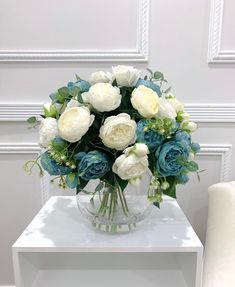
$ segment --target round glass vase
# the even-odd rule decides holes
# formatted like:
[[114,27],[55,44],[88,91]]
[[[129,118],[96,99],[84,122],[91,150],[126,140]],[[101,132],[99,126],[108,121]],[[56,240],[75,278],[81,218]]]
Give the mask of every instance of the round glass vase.
[[141,183],[137,186],[129,184],[126,187],[123,191],[117,185],[114,189],[101,184],[99,188],[95,189],[99,182],[98,180],[89,182],[84,191],[79,192],[76,196],[78,207],[83,216],[90,221],[92,225],[102,231],[115,233],[118,232],[126,232],[135,228],[137,224],[147,217],[151,211],[152,204],[148,199],[148,188],[150,181],[150,176],[146,173],[142,178]]

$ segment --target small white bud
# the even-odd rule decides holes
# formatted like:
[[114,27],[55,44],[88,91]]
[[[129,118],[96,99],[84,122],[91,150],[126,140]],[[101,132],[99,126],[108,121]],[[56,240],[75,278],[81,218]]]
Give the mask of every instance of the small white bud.
[[164,190],[168,189],[170,185],[169,184],[168,182],[163,182],[161,185],[161,189]]

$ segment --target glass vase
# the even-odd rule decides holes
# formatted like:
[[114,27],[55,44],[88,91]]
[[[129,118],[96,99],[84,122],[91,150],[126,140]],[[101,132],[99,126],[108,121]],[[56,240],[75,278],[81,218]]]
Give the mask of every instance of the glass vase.
[[110,232],[126,232],[135,228],[137,224],[147,217],[151,211],[152,204],[148,199],[148,188],[150,180],[150,176],[146,173],[142,178],[138,186],[128,184],[124,190],[122,191],[120,187],[118,186],[113,189],[111,189],[104,185],[102,189],[95,191],[95,188],[100,181],[90,181],[85,190],[78,193],[76,197],[79,209],[83,216],[91,222],[93,226],[103,231]]

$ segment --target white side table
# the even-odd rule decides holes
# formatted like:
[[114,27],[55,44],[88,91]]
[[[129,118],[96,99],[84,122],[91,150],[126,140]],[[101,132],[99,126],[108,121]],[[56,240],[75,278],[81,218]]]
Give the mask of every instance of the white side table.
[[129,286],[142,287],[201,287],[202,262],[203,246],[175,200],[167,197],[162,205],[160,211],[157,207],[141,226],[131,232],[122,234],[108,234],[97,231],[81,217],[76,204],[76,198],[72,196],[64,197],[50,197],[50,199],[22,234],[12,247],[16,287],[94,287],[98,286],[107,287],[125,287]]

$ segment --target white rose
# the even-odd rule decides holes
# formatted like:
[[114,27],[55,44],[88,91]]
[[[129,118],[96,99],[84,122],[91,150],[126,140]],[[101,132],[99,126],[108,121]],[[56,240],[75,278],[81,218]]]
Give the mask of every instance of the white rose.
[[135,88],[132,93],[131,97],[131,101],[132,105],[139,113],[141,115],[144,117],[149,118],[155,117],[158,112],[160,101],[159,103],[159,98],[156,92],[155,92],[151,89],[143,85],[141,85],[137,87],[139,88]]
[[136,69],[132,66],[131,66],[120,65],[112,67],[112,69],[113,73],[118,85],[120,86],[124,86],[129,87],[135,86],[139,78],[141,71]]
[[170,103],[175,110],[176,112],[177,113],[181,111],[184,111],[184,104],[182,103],[171,94],[168,94],[166,97],[168,102]]
[[175,110],[169,102],[164,98],[160,98],[159,101],[160,104],[159,109],[157,115],[157,117],[164,118],[168,118],[175,119],[177,115]]
[[112,73],[108,72],[99,71],[92,73],[90,76],[89,81],[92,85],[98,83],[110,83],[110,85],[113,81],[113,77]]
[[125,113],[122,113],[116,116],[111,116],[107,118],[106,119],[103,125],[100,129],[100,137],[102,141],[107,147],[119,150],[122,150],[126,148],[126,147],[134,142],[136,138],[136,128],[137,126],[135,121],[131,119],[129,115]]
[[49,117],[42,120],[39,127],[39,142],[44,148],[48,147],[50,143],[58,134],[57,120],[54,118]]
[[148,166],[148,158],[147,156],[148,150],[147,146],[145,155],[143,152],[142,156],[138,156],[135,152],[132,151],[136,149],[136,147],[134,146],[130,148],[129,147],[128,152],[124,151],[124,154],[120,155],[115,161],[113,165],[112,169],[114,173],[118,174],[118,176],[124,180],[130,180],[130,183],[138,184],[138,178],[147,170]]
[[91,115],[89,109],[85,107],[81,106],[79,107],[73,107],[66,110],[62,113],[59,119],[58,124],[59,133],[62,138],[72,143],[80,140],[83,135],[87,132],[94,119],[94,115]]
[[101,112],[115,110],[120,105],[121,101],[121,96],[119,88],[115,87],[108,83],[97,83],[90,87],[89,92],[87,92],[82,94],[82,97],[85,103],[89,103],[97,110]]

